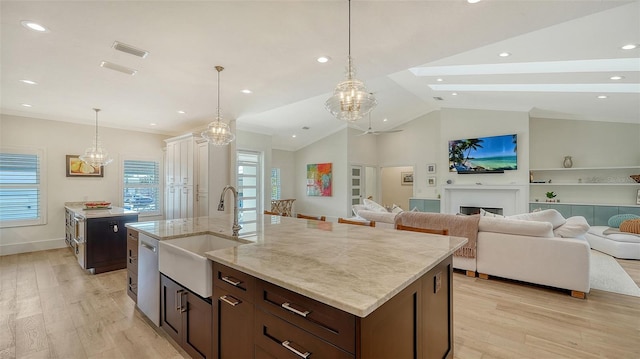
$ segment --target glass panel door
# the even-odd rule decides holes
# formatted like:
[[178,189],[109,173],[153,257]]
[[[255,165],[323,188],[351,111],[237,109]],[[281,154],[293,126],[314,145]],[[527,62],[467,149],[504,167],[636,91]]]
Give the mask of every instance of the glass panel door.
[[237,154],[237,178],[238,180],[237,187],[239,199],[239,222],[242,227],[241,234],[249,234],[257,232],[257,219],[258,209],[261,208],[261,171],[262,153],[256,152],[239,150]]
[[362,166],[356,165],[351,165],[351,179],[350,194],[351,192],[350,201],[350,205],[360,204],[362,199],[362,186],[363,186]]

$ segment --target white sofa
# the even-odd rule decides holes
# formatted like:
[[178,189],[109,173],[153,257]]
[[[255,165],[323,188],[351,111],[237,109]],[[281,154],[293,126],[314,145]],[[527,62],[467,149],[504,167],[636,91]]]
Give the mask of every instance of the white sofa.
[[[554,210],[546,210],[541,212],[505,217],[480,216],[476,247],[476,258],[454,256],[453,261],[454,268],[465,270],[468,274],[478,272],[483,279],[490,275],[570,290],[573,296],[582,297],[590,291],[589,277],[590,273],[590,247],[584,236],[590,226],[583,217],[563,218],[560,213]],[[363,218],[376,221],[376,227],[390,227],[398,222],[398,214],[361,209],[357,215]]]

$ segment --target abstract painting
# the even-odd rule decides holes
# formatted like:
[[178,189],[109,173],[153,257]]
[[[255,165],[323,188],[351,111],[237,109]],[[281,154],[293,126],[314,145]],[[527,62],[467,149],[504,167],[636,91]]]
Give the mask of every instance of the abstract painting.
[[332,163],[323,163],[319,164],[307,164],[307,196],[332,196]]

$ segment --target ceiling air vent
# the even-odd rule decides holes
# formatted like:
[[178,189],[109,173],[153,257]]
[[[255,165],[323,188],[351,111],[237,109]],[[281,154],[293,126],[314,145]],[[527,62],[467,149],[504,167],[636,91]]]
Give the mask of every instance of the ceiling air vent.
[[100,65],[101,67],[106,68],[123,73],[133,76],[137,73],[137,70],[128,68],[124,66],[105,61],[102,61]]
[[123,52],[139,57],[144,58],[149,54],[149,52],[144,50],[139,49],[130,45],[125,44],[117,41],[115,41],[112,46],[114,49]]
[[445,100],[441,97],[437,96],[432,98],[435,100],[438,101],[442,101]]
[[308,130],[311,128],[307,126],[305,126],[301,128],[304,130]]

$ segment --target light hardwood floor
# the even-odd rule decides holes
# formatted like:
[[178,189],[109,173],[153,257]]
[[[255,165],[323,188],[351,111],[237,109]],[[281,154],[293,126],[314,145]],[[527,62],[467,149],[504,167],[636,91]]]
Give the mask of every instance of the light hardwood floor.
[[[135,308],[133,301],[125,294],[126,272],[122,270],[96,275],[88,275],[80,269],[69,249],[53,250],[0,257],[0,358],[188,358],[187,354],[170,341],[161,330],[153,328]],[[561,291],[502,280],[484,280],[454,273],[454,315],[455,357],[460,359],[473,358],[640,358],[640,298],[593,290],[586,300],[576,299]],[[619,261],[636,282],[640,284],[640,261]]]

